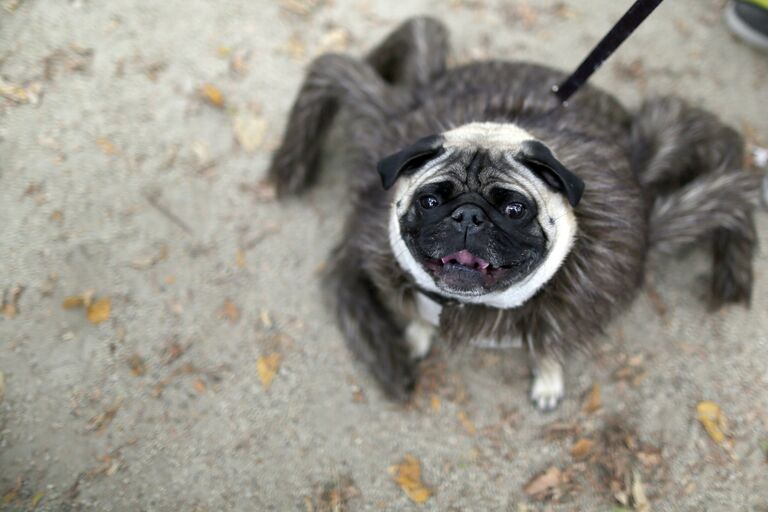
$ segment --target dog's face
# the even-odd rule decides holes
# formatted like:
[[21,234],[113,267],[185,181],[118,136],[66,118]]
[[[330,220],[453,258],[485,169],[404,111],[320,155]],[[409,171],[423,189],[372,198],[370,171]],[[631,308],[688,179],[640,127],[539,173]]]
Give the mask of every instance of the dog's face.
[[425,138],[380,162],[379,169],[385,188],[397,184],[390,220],[390,244],[401,267],[411,274],[421,288],[451,298],[503,308],[516,307],[529,298],[552,276],[568,254],[575,235],[576,221],[572,209],[580,199],[584,184],[560,163],[546,146],[512,124],[473,123],[439,135]]

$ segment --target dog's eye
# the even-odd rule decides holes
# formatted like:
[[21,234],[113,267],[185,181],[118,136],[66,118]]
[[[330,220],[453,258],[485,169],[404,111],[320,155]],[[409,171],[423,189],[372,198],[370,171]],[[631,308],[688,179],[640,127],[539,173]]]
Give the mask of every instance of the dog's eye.
[[526,213],[526,209],[525,205],[519,202],[511,202],[504,207],[504,213],[509,217],[513,219],[519,219],[523,217]]
[[435,196],[430,194],[426,194],[419,198],[419,202],[422,208],[427,209],[431,209],[437,207],[440,203],[439,199]]

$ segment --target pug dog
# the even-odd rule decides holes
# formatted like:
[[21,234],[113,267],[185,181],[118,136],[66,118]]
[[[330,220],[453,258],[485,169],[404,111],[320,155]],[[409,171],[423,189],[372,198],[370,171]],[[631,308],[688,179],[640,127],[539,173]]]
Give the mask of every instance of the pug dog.
[[418,366],[435,340],[451,345],[473,343],[483,346],[521,345],[528,351],[533,377],[529,397],[540,410],[554,409],[564,395],[563,363],[571,349],[589,347],[606,325],[632,301],[643,283],[646,259],[653,252],[669,253],[698,242],[707,243],[712,254],[711,303],[749,302],[753,279],[752,264],[756,243],[753,211],[759,196],[760,175],[743,169],[744,142],[738,133],[711,114],[670,97],[648,99],[635,112],[626,109],[610,94],[588,85],[563,106],[550,90],[566,76],[562,72],[529,62],[475,62],[447,69],[448,33],[440,21],[425,17],[408,20],[362,60],[331,53],[313,60],[291,111],[283,140],[273,158],[267,174],[281,197],[303,193],[318,175],[324,138],[337,114],[344,125],[351,208],[342,240],[333,253],[324,283],[346,343],[393,399],[406,400],[417,383]]

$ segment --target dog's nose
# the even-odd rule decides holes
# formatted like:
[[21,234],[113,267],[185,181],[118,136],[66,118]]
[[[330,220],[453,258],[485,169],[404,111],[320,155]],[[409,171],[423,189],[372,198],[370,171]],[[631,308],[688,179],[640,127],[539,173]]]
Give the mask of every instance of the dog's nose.
[[482,230],[487,220],[484,211],[479,207],[472,205],[462,205],[452,212],[451,217],[455,222],[455,226],[462,231],[466,231],[470,233],[476,232]]

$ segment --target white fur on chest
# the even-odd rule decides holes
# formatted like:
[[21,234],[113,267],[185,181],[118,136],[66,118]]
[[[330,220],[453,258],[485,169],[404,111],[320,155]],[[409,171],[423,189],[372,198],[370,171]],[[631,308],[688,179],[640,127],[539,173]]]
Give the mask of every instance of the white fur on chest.
[[[435,301],[422,293],[416,292],[415,297],[416,305],[418,314],[422,322],[438,328],[441,316],[443,311],[443,307]],[[521,348],[523,345],[521,336],[504,336],[500,338],[484,337],[473,338],[470,342],[471,345],[479,348],[496,349]],[[422,348],[423,352],[429,351]]]
[[416,292],[416,306],[419,315],[423,321],[436,327],[439,326],[441,313],[443,309],[441,305],[422,293]]

